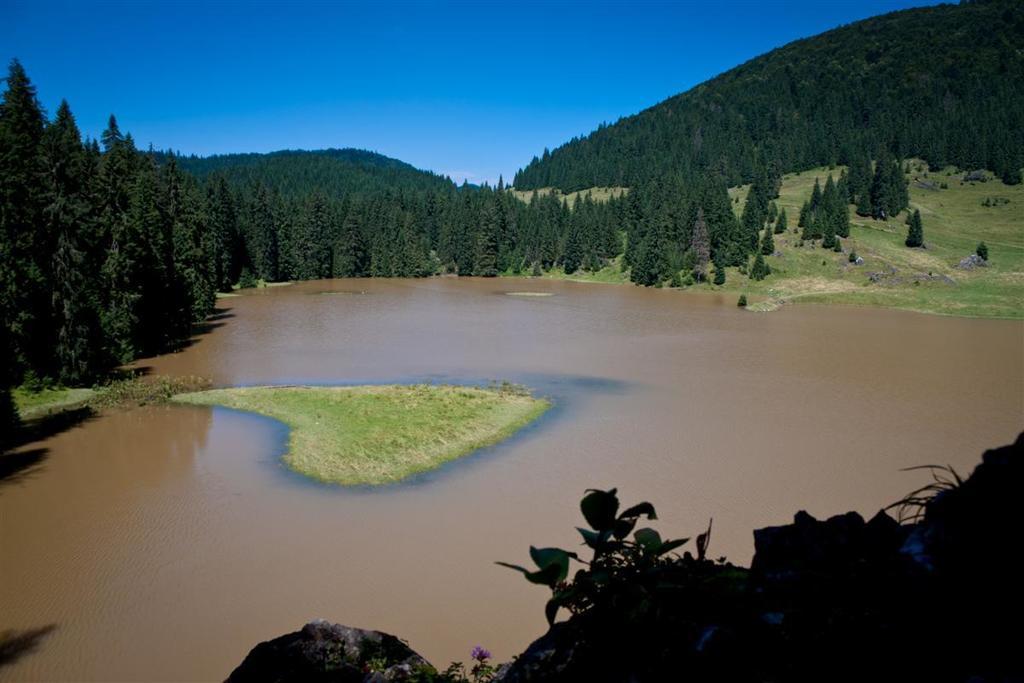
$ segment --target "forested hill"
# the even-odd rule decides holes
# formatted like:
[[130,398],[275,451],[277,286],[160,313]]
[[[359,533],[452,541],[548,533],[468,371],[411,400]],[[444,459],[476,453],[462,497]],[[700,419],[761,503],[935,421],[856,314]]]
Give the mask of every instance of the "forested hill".
[[451,179],[429,172],[420,170],[404,162],[366,150],[346,148],[310,151],[286,150],[263,154],[228,154],[205,157],[191,156],[178,156],[177,161],[181,168],[201,180],[213,174],[222,174],[232,186],[241,187],[263,184],[272,187],[283,196],[291,198],[304,197],[314,190],[319,190],[332,197],[363,196],[396,189],[419,190],[436,190],[451,186]]
[[860,157],[877,158],[882,147],[898,157],[924,157],[933,167],[990,168],[1009,183],[1019,182],[1024,156],[1024,4],[1018,0],[989,0],[902,11],[871,18],[783,46],[646,110],[573,140],[533,161],[516,175],[514,185],[519,191],[552,186],[567,192],[594,186],[634,186],[669,173],[688,179],[708,168],[722,173],[730,186],[752,181],[760,164],[775,164],[780,173],[850,161]]

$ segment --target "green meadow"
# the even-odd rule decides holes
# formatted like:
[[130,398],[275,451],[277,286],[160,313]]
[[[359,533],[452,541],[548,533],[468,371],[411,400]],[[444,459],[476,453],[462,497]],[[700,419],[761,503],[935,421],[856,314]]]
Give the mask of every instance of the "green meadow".
[[340,387],[252,387],[219,389],[176,395],[172,401],[196,405],[217,405],[264,415],[285,423],[291,430],[284,462],[290,469],[320,481],[345,485],[378,485],[399,481],[412,475],[434,469],[478,449],[498,443],[543,414],[551,404],[547,400],[535,398],[523,389],[506,385],[492,388],[428,385],[391,385]]

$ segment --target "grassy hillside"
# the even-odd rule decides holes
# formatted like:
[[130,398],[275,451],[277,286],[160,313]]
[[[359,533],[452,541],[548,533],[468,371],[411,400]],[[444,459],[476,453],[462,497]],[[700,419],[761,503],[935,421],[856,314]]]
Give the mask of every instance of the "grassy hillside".
[[[577,198],[588,195],[596,202],[606,202],[610,199],[620,196],[628,190],[622,187],[612,186],[614,187],[592,187],[563,194],[559,189],[551,187],[538,188],[536,192],[538,196],[546,196],[553,193],[570,206],[573,206]],[[533,190],[526,191],[510,190],[517,199],[526,202],[530,202],[534,194]]]
[[[747,293],[769,305],[782,301],[799,301],[875,305],[944,314],[1024,319],[1024,185],[1008,186],[990,176],[987,182],[963,182],[963,173],[948,169],[928,174],[925,164],[911,161],[909,174],[911,210],[921,210],[927,249],[909,249],[903,245],[906,234],[905,212],[885,222],[858,217],[851,208],[851,237],[842,241],[844,254],[809,246],[799,247],[800,235],[794,232],[801,204],[809,197],[816,177],[823,183],[830,172],[837,178],[841,168],[820,168],[785,176],[777,203],[788,213],[790,231],[774,237],[778,255],[767,259],[774,273],[762,282],[754,282],[735,269],[729,269],[726,283],[721,289]],[[980,239],[989,245],[989,267],[966,271],[955,267],[962,258],[972,253]],[[739,214],[749,185],[729,190]],[[852,250],[864,259],[864,265],[854,267],[847,258]],[[883,273],[878,282],[870,282],[869,273]]]

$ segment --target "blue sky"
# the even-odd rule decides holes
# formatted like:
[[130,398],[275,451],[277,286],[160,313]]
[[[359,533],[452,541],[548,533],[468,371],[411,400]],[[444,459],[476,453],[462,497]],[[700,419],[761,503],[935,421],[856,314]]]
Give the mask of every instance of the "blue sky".
[[477,182],[511,176],[532,157],[598,125],[638,111],[777,46],[852,21],[888,11],[933,3],[920,0],[851,0],[772,2],[543,3],[482,1],[461,3],[237,2],[61,2],[0,0],[0,58],[20,58],[49,113],[66,97],[84,133],[97,137],[111,112],[140,145],[200,154],[292,148],[355,147],[370,149],[452,177]]

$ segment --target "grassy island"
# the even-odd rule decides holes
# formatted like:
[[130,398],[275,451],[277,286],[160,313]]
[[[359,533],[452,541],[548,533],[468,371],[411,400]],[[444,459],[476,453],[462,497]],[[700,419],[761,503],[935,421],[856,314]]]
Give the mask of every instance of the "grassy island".
[[176,395],[174,401],[199,405],[216,405],[257,413],[279,420],[292,428],[284,461],[293,470],[321,481],[349,485],[379,485],[398,481],[414,474],[430,470],[478,449],[500,442],[544,413],[551,404],[515,387],[479,388],[443,385],[323,387],[302,386],[227,388]]

